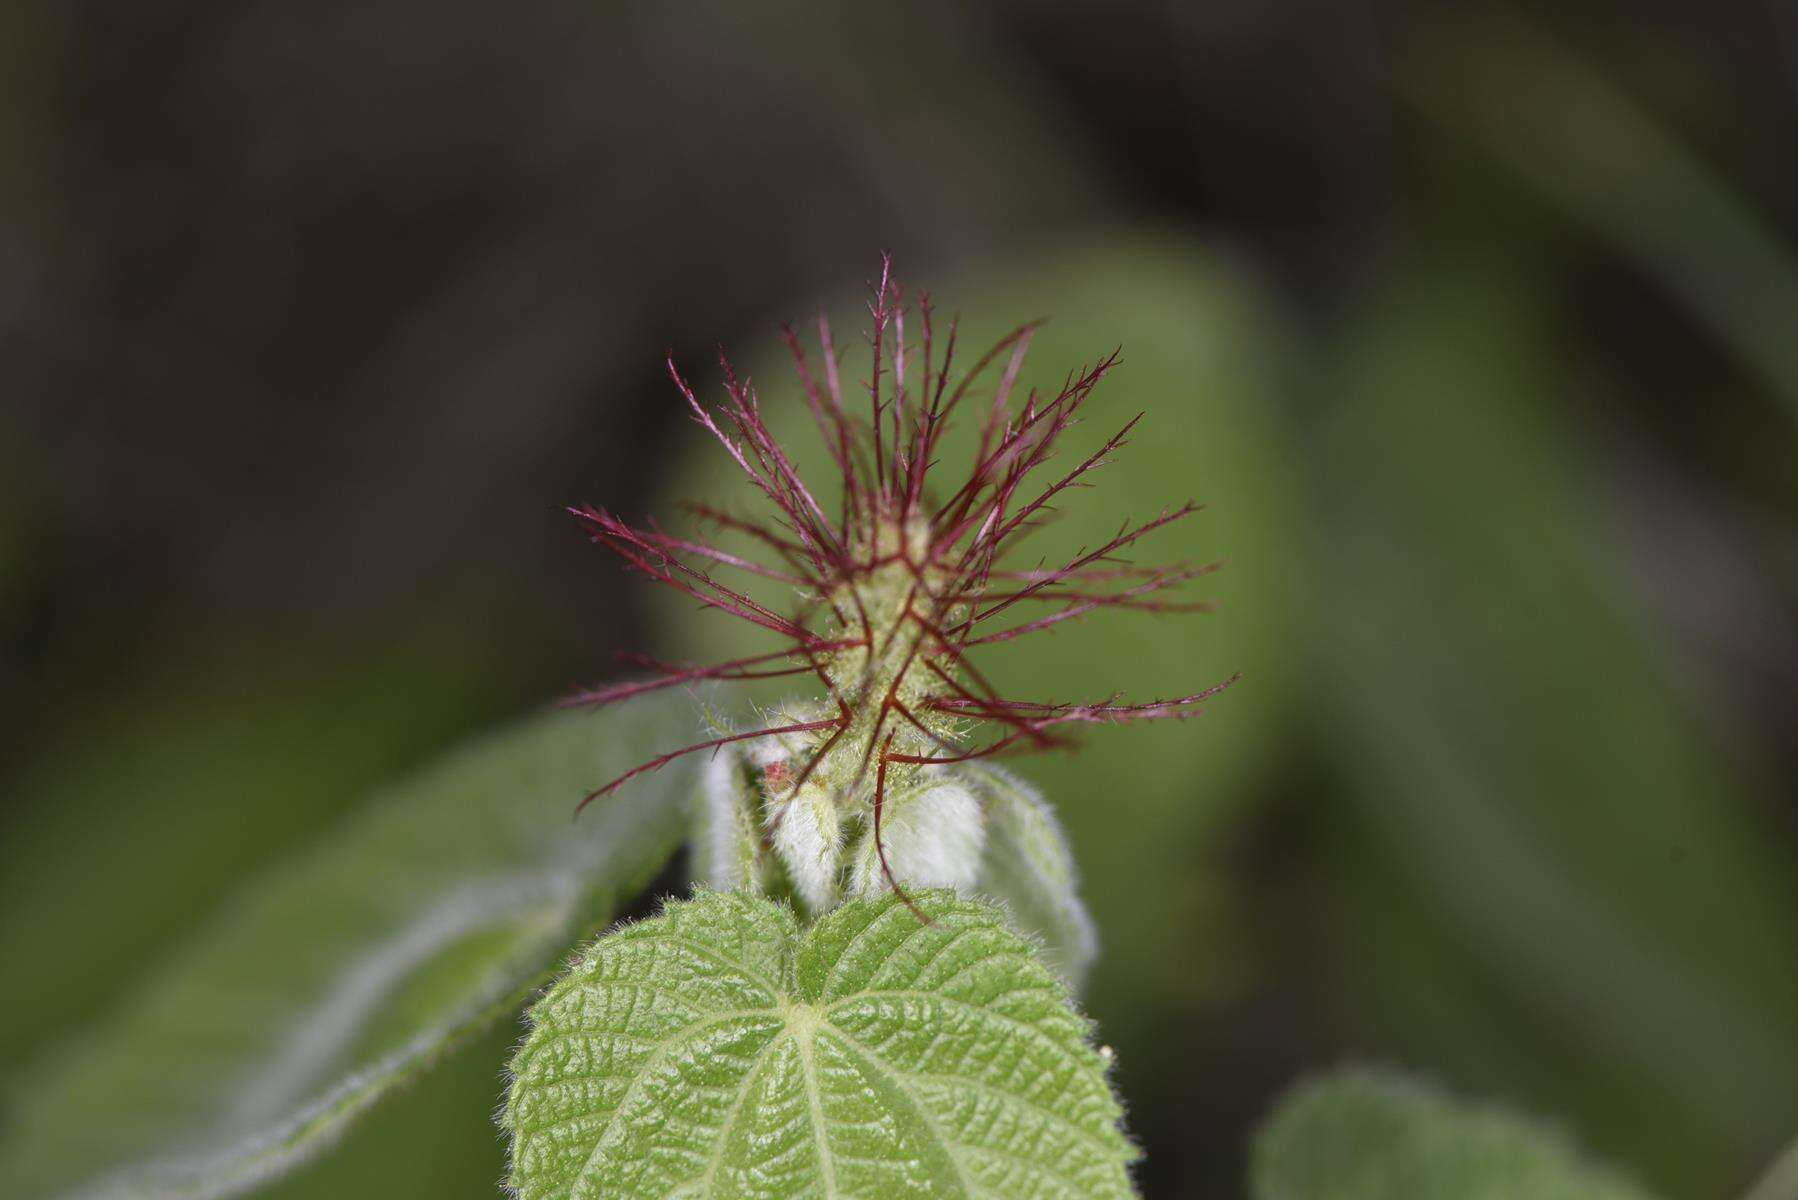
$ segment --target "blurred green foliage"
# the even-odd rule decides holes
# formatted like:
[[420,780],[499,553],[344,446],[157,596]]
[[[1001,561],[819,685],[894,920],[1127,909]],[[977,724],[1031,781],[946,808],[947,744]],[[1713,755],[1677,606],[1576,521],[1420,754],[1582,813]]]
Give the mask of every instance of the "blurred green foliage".
[[1612,1170],[1583,1161],[1574,1147],[1554,1129],[1499,1110],[1467,1104],[1399,1075],[1353,1068],[1308,1082],[1286,1098],[1256,1139],[1251,1195],[1257,1200],[1513,1200],[1645,1200],[1645,1194]]
[[148,968],[181,943],[244,874],[265,865],[357,801],[360,792],[491,710],[476,690],[484,685],[437,630],[420,629],[373,654],[322,662],[285,661],[277,649],[256,647],[259,669],[240,662],[185,664],[166,675],[119,686],[114,697],[95,696],[67,721],[62,745],[46,748],[39,767],[12,782],[21,824],[0,845],[0,906],[15,917],[0,928],[0,973],[16,978],[40,962],[60,960],[67,946],[111,945],[110,953],[70,957],[58,970],[58,987],[13,994],[0,1027],[0,1061],[42,1048],[44,1038],[103,1013],[115,998],[120,977]]
[[[1319,368],[1339,404],[1311,433],[1316,522],[1310,532],[1317,721],[1345,780],[1343,873],[1362,904],[1343,911],[1342,945],[1355,948],[1347,1006],[1420,1059],[1520,1092],[1550,1111],[1589,1110],[1605,1145],[1632,1153],[1682,1189],[1695,1189],[1798,1125],[1798,962],[1785,950],[1798,941],[1798,900],[1790,865],[1747,806],[1726,800],[1751,785],[1707,742],[1655,624],[1622,586],[1617,554],[1583,430],[1568,420],[1522,266],[1468,256],[1452,282],[1419,268],[1398,269]],[[1571,1045],[1580,1047],[1577,1072],[1540,1072]],[[1475,979],[1466,1007],[1443,996]]]
[[687,708],[659,696],[620,712],[551,714],[487,736],[383,795],[312,852],[267,874],[86,1034],[14,1076],[7,1124],[0,1140],[0,1187],[23,1198],[85,1188],[105,1194],[191,1196],[233,1194],[314,1155],[371,1105],[495,1022],[506,1025],[570,946],[610,921],[662,868],[686,827],[694,772],[679,764],[591,805],[580,828],[568,827],[574,799],[636,763],[640,747],[679,738]]
[[[1667,290],[1798,418],[1798,260],[1776,231],[1732,185],[1598,70],[1517,15],[1503,10],[1425,25],[1399,77],[1399,89],[1428,117],[1465,136]],[[1529,88],[1515,87],[1518,78],[1530,78]]]

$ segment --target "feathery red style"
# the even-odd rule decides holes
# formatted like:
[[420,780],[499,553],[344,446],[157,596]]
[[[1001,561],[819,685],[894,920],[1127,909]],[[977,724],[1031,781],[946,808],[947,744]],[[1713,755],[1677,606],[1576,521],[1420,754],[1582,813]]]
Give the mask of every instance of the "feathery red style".
[[[583,805],[686,754],[764,738],[802,739],[806,751],[767,776],[787,803],[824,778],[841,794],[868,791],[875,841],[887,882],[898,889],[879,837],[890,774],[1068,744],[1061,731],[1072,725],[1187,717],[1235,678],[1189,695],[1141,702],[1058,703],[1000,697],[969,658],[976,647],[1023,638],[1107,607],[1158,613],[1202,611],[1208,606],[1160,597],[1217,565],[1142,567],[1119,557],[1139,540],[1198,511],[1190,502],[1139,523],[1124,522],[1114,537],[1055,566],[1012,567],[1005,561],[1018,540],[1125,444],[1140,415],[1064,473],[1036,480],[1118,355],[1069,376],[1053,397],[1030,390],[1019,406],[1012,399],[1037,321],[1011,331],[958,377],[955,321],[939,344],[928,294],[917,297],[913,342],[907,342],[907,306],[885,258],[869,306],[871,363],[860,417],[851,413],[829,324],[820,317],[821,379],[791,328],[782,333],[842,492],[827,510],[763,421],[756,392],[720,353],[726,400],[714,414],[669,359],[667,371],[692,413],[773,507],[772,520],[756,521],[693,505],[703,521],[743,538],[746,553],[633,525],[590,505],[571,510],[591,536],[641,572],[705,604],[766,630],[784,645],[767,653],[702,667],[630,657],[654,677],[593,688],[570,697],[569,704],[596,706],[695,681],[814,676],[826,692],[814,718],[718,737],[660,755],[588,794]],[[978,447],[967,475],[944,487],[936,479],[942,436],[959,409],[980,406]],[[775,611],[717,577],[726,568],[790,585],[804,598],[791,613]],[[1003,361],[990,395],[974,390]]]

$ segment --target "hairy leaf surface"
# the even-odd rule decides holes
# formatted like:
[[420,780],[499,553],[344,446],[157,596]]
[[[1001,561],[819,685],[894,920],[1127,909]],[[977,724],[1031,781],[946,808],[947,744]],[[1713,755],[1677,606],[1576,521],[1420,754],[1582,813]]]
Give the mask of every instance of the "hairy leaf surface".
[[1589,1162],[1558,1132],[1497,1109],[1458,1102],[1429,1087],[1394,1074],[1351,1069],[1301,1087],[1284,1102],[1258,1138],[1253,1157],[1254,1200],[1599,1200],[1647,1200],[1645,1193],[1612,1172]]
[[[559,956],[643,886],[674,850],[686,820],[692,774],[679,765],[643,779],[570,821],[580,796],[692,726],[689,702],[673,697],[601,714],[557,714],[532,720],[470,746],[369,804],[331,838],[243,894],[100,1027],[19,1079],[0,1145],[0,1195],[209,1197],[239,1193],[315,1152],[367,1107],[428,1065],[444,1048],[518,1006]],[[54,987],[53,978],[9,984]]]
[[987,849],[976,891],[1003,902],[1019,928],[1041,940],[1045,959],[1078,993],[1099,950],[1097,930],[1080,895],[1078,874],[1069,844],[1053,810],[1036,790],[1012,773],[987,765],[970,770],[986,803]]
[[975,1198],[1096,1200],[1132,1196],[1126,1166],[1134,1156],[1085,1019],[1072,1009],[1064,986],[994,908],[937,891],[914,896],[928,923],[895,896],[848,902],[802,934],[789,909],[742,894],[707,893],[598,940],[532,1009],[533,1030],[517,1057],[504,1121],[514,1135],[511,1184],[525,1200],[672,1197],[712,1200]]

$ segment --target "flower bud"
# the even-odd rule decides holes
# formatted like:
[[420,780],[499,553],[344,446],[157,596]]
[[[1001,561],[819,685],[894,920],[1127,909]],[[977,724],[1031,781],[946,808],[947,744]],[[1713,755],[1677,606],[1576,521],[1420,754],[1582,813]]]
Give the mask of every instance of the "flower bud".
[[[986,840],[985,818],[979,798],[946,767],[930,772],[919,785],[887,796],[881,832],[887,866],[904,887],[953,889],[969,893],[979,877]],[[849,893],[857,897],[875,897],[889,888],[880,858],[881,849],[870,826],[860,838],[853,855]]]

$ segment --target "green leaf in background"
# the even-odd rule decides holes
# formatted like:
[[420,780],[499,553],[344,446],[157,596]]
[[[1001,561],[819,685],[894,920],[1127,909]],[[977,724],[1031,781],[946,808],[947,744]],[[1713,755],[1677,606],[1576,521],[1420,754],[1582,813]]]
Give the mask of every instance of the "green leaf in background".
[[1656,120],[1649,109],[1516,10],[1472,15],[1464,10],[1426,25],[1418,44],[1400,56],[1400,93],[1451,129],[1468,137],[1666,288],[1798,418],[1798,261],[1776,224],[1765,219],[1733,184]]
[[1583,1160],[1571,1143],[1551,1129],[1491,1107],[1470,1105],[1397,1074],[1354,1068],[1302,1085],[1286,1098],[1255,1141],[1251,1168],[1253,1200],[1647,1200],[1646,1194],[1611,1171]]
[[[1334,409],[1312,429],[1315,492],[1314,714],[1346,782],[1354,829],[1333,857],[1342,877],[1335,944],[1354,947],[1341,1007],[1370,1036],[1411,1058],[1551,1110],[1575,1113],[1596,1144],[1625,1155],[1667,1191],[1715,1194],[1773,1151],[1798,1123],[1798,899],[1790,858],[1761,816],[1766,786],[1751,763],[1719,753],[1702,720],[1695,687],[1629,574],[1617,530],[1631,516],[1626,493],[1607,490],[1604,431],[1571,423],[1573,377],[1555,370],[1552,320],[1532,305],[1542,284],[1524,254],[1487,258],[1474,234],[1433,247],[1387,281],[1348,325],[1326,377]],[[1439,260],[1458,264],[1453,281],[1433,269]]]
[[511,1184],[523,1200],[691,1197],[696,1200],[862,1197],[1031,1197],[1035,1200],[1102,1200],[1133,1195],[1126,1168],[1134,1153],[1119,1129],[1120,1110],[1107,1085],[1105,1060],[1088,1042],[1088,1023],[1070,1007],[1065,989],[994,909],[935,890],[914,897],[927,922],[896,896],[847,903],[802,934],[790,909],[742,894],[706,893],[595,942],[531,1011],[533,1029],[517,1058],[504,1120],[515,1136]]
[[372,803],[322,844],[248,890],[99,1028],[25,1070],[0,1146],[0,1189],[15,1196],[220,1196],[239,1192],[313,1154],[370,1104],[426,1067],[450,1046],[521,1004],[528,991],[577,939],[612,916],[666,862],[687,822],[691,770],[676,766],[646,778],[571,819],[582,793],[686,734],[695,720],[685,697],[668,697],[601,714],[556,714],[534,719],[463,749]]
[[[110,676],[75,708],[80,716],[54,716],[69,700],[44,699],[46,720],[25,763],[0,780],[16,817],[0,842],[0,979],[54,970],[57,988],[0,992],[0,1059],[7,1092],[17,1090],[17,1066],[103,1017],[123,993],[189,941],[194,926],[295,847],[321,834],[376,789],[432,758],[472,729],[486,728],[524,688],[503,664],[527,657],[515,644],[501,653],[467,646],[474,617],[414,609],[403,623],[383,623],[339,644],[303,639],[256,638],[169,664]],[[83,951],[96,943],[110,946],[104,957]]]

